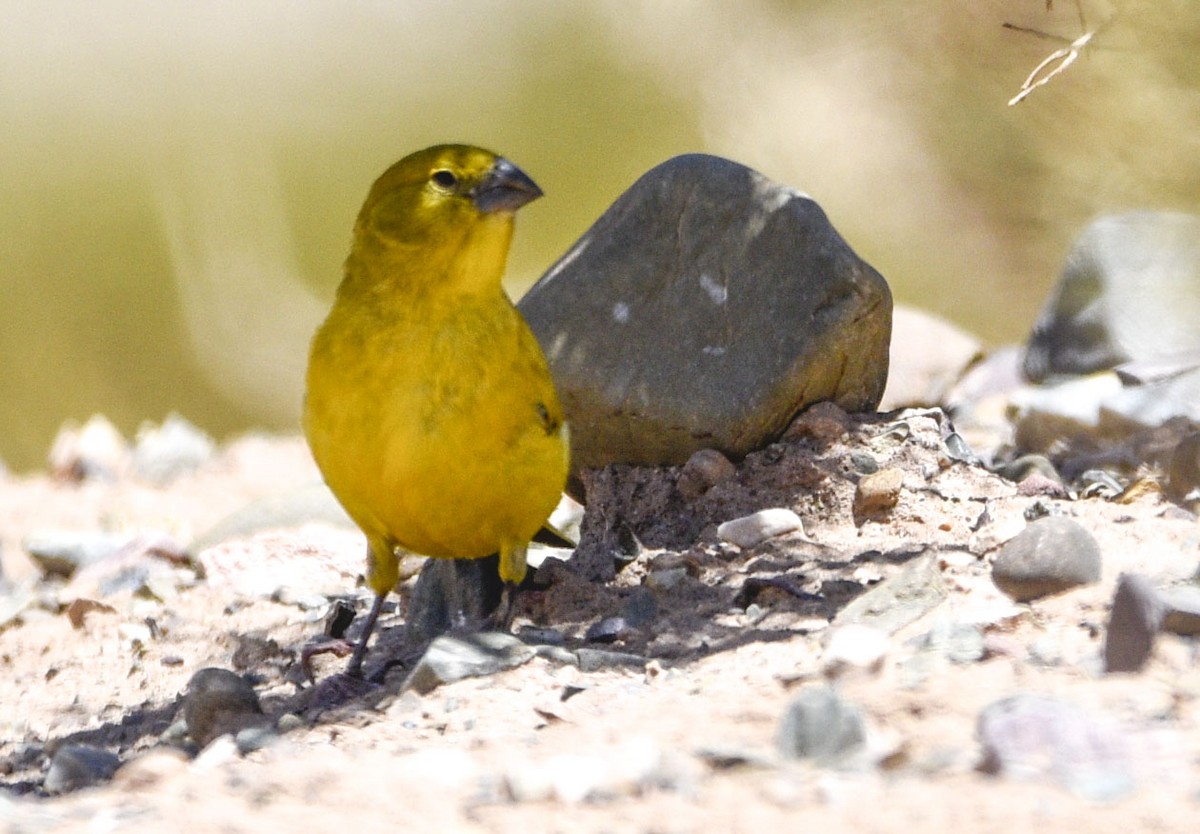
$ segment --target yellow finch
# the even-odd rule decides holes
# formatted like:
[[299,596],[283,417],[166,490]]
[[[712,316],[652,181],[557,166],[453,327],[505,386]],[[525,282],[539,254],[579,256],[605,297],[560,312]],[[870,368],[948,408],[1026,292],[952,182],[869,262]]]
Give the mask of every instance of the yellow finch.
[[332,311],[314,337],[310,351],[303,423],[310,447],[328,485],[368,539],[368,581],[377,596],[346,672],[359,677],[367,643],[383,602],[398,580],[398,548],[435,558],[472,559],[499,553],[499,572],[509,589],[525,577],[525,547],[556,505],[565,483],[569,458],[561,407],[541,348],[501,286],[517,209],[543,194],[536,184],[510,161],[474,146],[442,145],[415,153],[394,164],[373,185],[355,223],[352,246]]

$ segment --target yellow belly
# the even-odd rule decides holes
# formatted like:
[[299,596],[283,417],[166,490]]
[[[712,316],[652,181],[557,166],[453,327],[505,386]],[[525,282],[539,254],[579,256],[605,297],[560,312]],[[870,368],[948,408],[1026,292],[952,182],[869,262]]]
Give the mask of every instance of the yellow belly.
[[446,558],[476,558],[527,543],[553,510],[566,480],[568,457],[560,408],[543,356],[517,312],[501,297],[502,307],[457,311],[447,323],[410,316],[381,329],[377,320],[356,322],[336,309],[313,342],[304,425],[315,458],[333,492],[374,544],[382,541],[424,555]]

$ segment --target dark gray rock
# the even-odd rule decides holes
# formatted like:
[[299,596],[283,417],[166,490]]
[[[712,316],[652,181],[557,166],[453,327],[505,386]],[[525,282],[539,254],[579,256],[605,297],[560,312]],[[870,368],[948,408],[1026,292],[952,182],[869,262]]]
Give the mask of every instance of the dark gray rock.
[[489,615],[495,611],[501,600],[503,585],[498,573],[498,557],[492,556],[480,559],[429,559],[422,567],[413,589],[406,620],[408,642],[413,645],[429,641],[453,629],[476,630],[483,628]]
[[486,632],[466,635],[442,635],[433,641],[405,681],[404,688],[413,690],[420,694],[426,694],[439,686],[465,678],[486,676],[521,665],[536,655],[536,650],[513,635],[496,632]]
[[865,749],[866,733],[862,713],[857,707],[843,699],[833,688],[821,685],[810,685],[802,690],[786,709],[777,736],[777,748],[784,757],[796,759],[808,759],[823,765],[836,765]]
[[60,794],[109,781],[121,763],[119,757],[110,751],[89,745],[73,744],[61,747],[53,757],[49,768],[43,781],[43,787],[46,792],[52,794]]
[[1200,587],[1193,585],[1165,589],[1159,594],[1165,608],[1161,626],[1163,631],[1184,636],[1200,636]]
[[546,352],[571,425],[574,470],[615,463],[682,465],[695,451],[710,447],[739,458],[776,438],[801,409],[827,399],[852,412],[875,409],[887,378],[892,301],[885,279],[850,250],[816,202],[737,163],[705,154],[679,156],[653,168],[624,193],[522,299],[519,307]]
[[992,565],[993,582],[1005,593],[1017,601],[1028,601],[1044,596],[1062,592],[1074,587],[1099,581],[1101,574],[1101,553],[1093,536],[1075,521],[1060,517],[1050,516],[1035,520],[1004,545]]
[[1104,658],[1106,672],[1136,672],[1142,669],[1153,653],[1154,641],[1162,622],[1165,608],[1156,588],[1146,577],[1135,574],[1122,574],[1117,585],[1105,637]]
[[189,681],[187,695],[184,702],[184,717],[190,736],[201,749],[213,740],[225,734],[236,734],[247,728],[266,726],[270,721],[264,715],[256,693],[247,679],[229,670],[212,667],[200,670]]
[[1080,796],[1099,801],[1115,800],[1131,792],[1135,786],[1128,739],[1116,722],[1104,716],[1091,714],[1072,702],[1040,695],[1020,694],[991,703],[980,714],[976,728],[984,756],[979,768],[989,774],[1029,781],[1052,780]]
[[939,605],[949,594],[942,578],[936,555],[924,555],[910,561],[896,574],[857,597],[838,613],[833,622],[837,625],[856,623],[871,626],[889,634],[894,633]]

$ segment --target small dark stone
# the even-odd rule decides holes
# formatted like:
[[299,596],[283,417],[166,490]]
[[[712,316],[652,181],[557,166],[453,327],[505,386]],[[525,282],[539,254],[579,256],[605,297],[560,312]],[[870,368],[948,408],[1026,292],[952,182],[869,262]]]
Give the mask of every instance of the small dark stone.
[[1163,620],[1164,606],[1156,589],[1146,577],[1135,574],[1122,574],[1118,582],[1106,633],[1104,651],[1106,672],[1136,672],[1141,670],[1152,655],[1155,637]]
[[610,616],[593,623],[586,631],[584,637],[585,641],[596,643],[612,643],[622,639],[636,630],[624,616]]
[[261,726],[267,723],[254,689],[242,676],[223,668],[205,668],[196,673],[189,682],[187,695],[184,702],[184,717],[191,737],[201,749],[221,735],[238,732],[250,726]]
[[864,722],[860,709],[844,700],[833,688],[817,685],[804,688],[786,709],[777,736],[777,747],[784,757],[796,759],[810,759],[825,765],[836,764],[864,748],[866,735]]
[[113,775],[121,764],[119,757],[111,752],[91,745],[73,744],[63,746],[54,755],[43,782],[43,787],[46,792],[52,794],[61,794],[108,781]]
[[334,639],[344,638],[347,630],[356,616],[356,608],[350,601],[343,599],[335,599],[331,604],[324,621],[324,635]]
[[1034,521],[1004,545],[994,561],[992,571],[993,582],[1005,593],[1017,601],[1027,601],[1062,592],[1074,587],[1099,581],[1101,574],[1101,554],[1098,546],[1091,534],[1075,521],[1061,517],[1049,516]]

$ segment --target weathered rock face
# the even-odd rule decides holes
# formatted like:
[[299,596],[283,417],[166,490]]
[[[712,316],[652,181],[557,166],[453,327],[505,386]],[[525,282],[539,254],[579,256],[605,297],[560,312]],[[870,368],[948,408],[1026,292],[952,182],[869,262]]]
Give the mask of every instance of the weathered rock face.
[[739,458],[775,439],[800,409],[826,399],[849,411],[870,411],[878,405],[887,377],[892,301],[885,279],[853,253],[814,201],[743,166],[721,158],[697,154],[676,157],[649,171],[621,196],[518,304],[547,354],[571,425],[574,470],[616,463],[683,464],[695,451],[709,447]]

